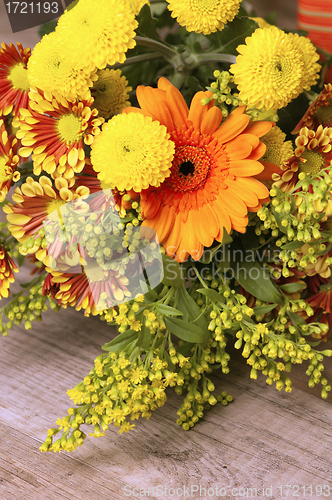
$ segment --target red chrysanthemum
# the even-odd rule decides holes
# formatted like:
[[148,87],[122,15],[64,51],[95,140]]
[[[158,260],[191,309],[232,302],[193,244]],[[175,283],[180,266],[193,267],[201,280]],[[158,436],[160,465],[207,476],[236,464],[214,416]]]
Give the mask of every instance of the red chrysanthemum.
[[28,94],[30,86],[27,76],[27,63],[31,53],[31,48],[25,48],[24,50],[21,44],[17,42],[17,47],[11,43],[9,46],[2,42],[0,52],[0,110],[5,116],[11,112],[15,115],[18,115],[20,108],[28,108]]

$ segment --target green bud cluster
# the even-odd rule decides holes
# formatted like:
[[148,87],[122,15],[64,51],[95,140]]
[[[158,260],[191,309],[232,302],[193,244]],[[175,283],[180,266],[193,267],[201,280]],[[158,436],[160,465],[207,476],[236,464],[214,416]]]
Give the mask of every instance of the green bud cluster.
[[[155,356],[147,355],[144,361],[139,356],[122,351],[118,352],[111,351],[106,355],[101,355],[96,358],[95,363],[88,376],[73,389],[68,391],[69,396],[78,407],[70,408],[66,417],[57,420],[58,428],[49,429],[47,438],[40,448],[41,451],[71,451],[82,445],[87,435],[80,428],[83,423],[93,427],[93,432],[88,435],[95,437],[103,436],[111,423],[119,429],[119,433],[128,432],[136,425],[129,423],[141,417],[149,419],[151,412],[164,404],[167,399],[165,392],[166,387],[175,385],[177,374],[169,370],[166,362]],[[54,438],[62,429],[62,435],[54,441]]]
[[[51,297],[47,297],[42,295],[44,276],[43,275],[36,278],[29,283],[24,285],[24,289],[20,292],[13,295],[13,297],[7,305],[0,309],[0,331],[3,336],[7,336],[10,329],[15,325],[19,325],[23,323],[26,330],[32,329],[32,321],[42,321],[42,313],[48,310],[47,302],[52,309],[58,311],[60,307]],[[3,319],[5,317],[9,320],[6,324]]]
[[221,71],[216,70],[213,74],[216,79],[207,89],[213,93],[213,97],[204,99],[204,104],[207,104],[211,99],[215,99],[215,104],[221,109],[223,117],[226,118],[230,111],[241,104],[238,93],[236,87],[234,83],[234,77],[227,71]]

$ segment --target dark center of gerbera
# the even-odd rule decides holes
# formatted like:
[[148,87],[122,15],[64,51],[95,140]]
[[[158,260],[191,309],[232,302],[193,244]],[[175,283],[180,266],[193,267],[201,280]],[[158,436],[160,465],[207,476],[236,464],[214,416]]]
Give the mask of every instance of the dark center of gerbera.
[[190,161],[186,161],[182,163],[179,169],[179,173],[185,176],[192,175],[194,174],[195,170],[195,165]]
[[171,169],[171,176],[164,181],[173,191],[182,193],[189,192],[203,188],[211,170],[212,162],[210,155],[207,149],[208,148],[188,145],[176,147],[175,153]]

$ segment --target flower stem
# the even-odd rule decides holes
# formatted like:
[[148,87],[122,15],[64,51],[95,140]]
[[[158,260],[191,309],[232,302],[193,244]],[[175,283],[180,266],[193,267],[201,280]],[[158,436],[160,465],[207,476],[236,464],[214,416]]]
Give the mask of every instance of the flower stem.
[[235,63],[236,61],[236,56],[230,54],[212,53],[209,52],[205,54],[191,54],[189,58],[185,60],[186,64],[190,67],[196,67],[200,65],[212,62],[216,62]]
[[162,57],[161,53],[155,52],[148,52],[150,53],[143,54],[136,56],[130,57],[125,60],[124,63],[117,63],[113,65],[112,64],[112,69],[116,69],[120,68],[134,64],[136,64],[147,61],[155,59]]
[[134,38],[137,43],[137,45],[148,47],[153,49],[158,52],[162,53],[167,59],[172,58],[177,54],[176,50],[158,41],[153,39],[140,36],[137,36]]

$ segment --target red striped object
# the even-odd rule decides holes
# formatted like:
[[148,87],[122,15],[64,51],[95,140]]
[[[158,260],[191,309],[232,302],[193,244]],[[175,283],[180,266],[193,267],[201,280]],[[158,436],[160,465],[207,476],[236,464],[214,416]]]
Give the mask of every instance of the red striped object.
[[[308,36],[316,46],[332,54],[332,0],[298,0],[298,8],[297,21],[298,29],[304,30],[308,32]],[[331,64],[326,75],[325,81],[332,82],[332,75]]]
[[332,0],[298,0],[298,28],[303,30],[308,31],[310,39],[319,47],[331,53],[332,53]]

